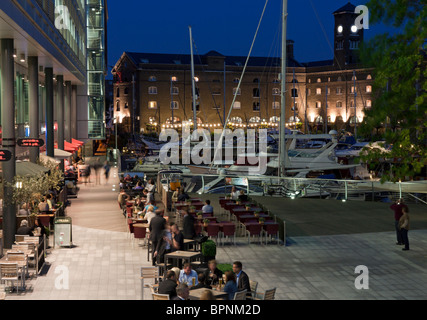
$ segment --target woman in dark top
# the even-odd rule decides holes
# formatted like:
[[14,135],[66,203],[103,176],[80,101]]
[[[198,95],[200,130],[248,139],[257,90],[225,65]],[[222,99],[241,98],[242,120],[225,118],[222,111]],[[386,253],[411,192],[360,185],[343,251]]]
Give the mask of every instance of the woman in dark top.
[[238,291],[236,282],[236,278],[235,274],[231,271],[226,271],[225,274],[225,279],[226,283],[222,291],[227,292],[228,294],[228,300],[234,300],[234,296],[237,291]]

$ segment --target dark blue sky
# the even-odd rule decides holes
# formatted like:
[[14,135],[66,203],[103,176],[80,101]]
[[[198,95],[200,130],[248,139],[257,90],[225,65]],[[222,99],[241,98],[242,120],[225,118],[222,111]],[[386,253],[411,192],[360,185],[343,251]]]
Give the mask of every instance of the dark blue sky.
[[[236,55],[247,56],[266,0],[160,0],[156,1],[134,0],[108,0],[109,17],[108,26],[108,65],[114,65],[124,51],[189,54],[190,50],[188,25],[192,25],[193,36],[197,50],[195,54],[204,54],[211,50],[215,50],[225,55]],[[295,41],[294,53],[296,60],[302,62],[331,59],[334,53],[328,42],[333,46],[333,35],[334,19],[332,13],[347,3],[347,0],[294,0],[288,2],[287,38]],[[280,40],[282,0],[269,0],[267,7],[253,51],[251,56],[280,56]],[[384,27],[371,25],[369,30],[365,30],[365,39],[386,31]],[[366,4],[366,0],[352,0],[353,5]]]

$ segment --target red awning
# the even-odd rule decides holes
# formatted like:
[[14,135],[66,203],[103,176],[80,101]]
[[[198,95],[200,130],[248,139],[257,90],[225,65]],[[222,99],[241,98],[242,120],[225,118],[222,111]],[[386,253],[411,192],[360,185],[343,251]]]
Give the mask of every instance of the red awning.
[[65,139],[64,141],[64,150],[69,152],[73,152],[77,150],[78,150],[79,146],[73,144],[68,142]]
[[81,146],[85,143],[76,139],[72,138],[71,143],[75,145]]

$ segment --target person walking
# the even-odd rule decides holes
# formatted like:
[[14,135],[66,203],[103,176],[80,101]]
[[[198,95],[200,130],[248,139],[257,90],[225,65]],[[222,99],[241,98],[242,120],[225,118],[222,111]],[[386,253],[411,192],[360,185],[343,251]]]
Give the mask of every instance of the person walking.
[[399,221],[403,214],[402,209],[406,209],[407,211],[408,207],[404,203],[402,197],[395,202],[395,203],[390,206],[390,209],[394,211],[395,226],[397,241],[396,245],[403,245],[402,233],[400,232],[399,225]]
[[406,207],[401,209],[403,214],[399,220],[399,227],[401,234],[401,238],[403,242],[404,246],[405,247],[401,249],[404,251],[410,250],[409,249],[409,242],[408,238],[409,224],[409,214],[408,216],[409,209]]

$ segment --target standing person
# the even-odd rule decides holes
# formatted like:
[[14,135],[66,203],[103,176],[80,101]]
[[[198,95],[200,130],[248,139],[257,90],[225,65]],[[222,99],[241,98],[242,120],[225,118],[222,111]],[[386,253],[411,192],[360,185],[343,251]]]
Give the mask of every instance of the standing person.
[[396,245],[401,245],[405,244],[403,242],[402,235],[399,228],[399,221],[403,214],[402,210],[403,208],[408,209],[408,207],[404,203],[402,198],[399,198],[395,203],[390,206],[390,209],[394,211],[395,226],[397,241]]
[[156,212],[156,216],[152,218],[150,223],[149,226],[150,236],[150,240],[152,243],[152,263],[153,267],[155,264],[155,258],[154,254],[156,250],[158,243],[162,238],[163,234],[163,230],[165,229],[166,221],[160,214],[160,212]]
[[194,227],[195,220],[193,216],[187,212],[186,212],[183,219],[183,231],[184,239],[194,239],[194,237],[196,236],[195,225]]
[[228,293],[228,300],[234,300],[234,296],[237,291],[240,291],[236,283],[236,277],[234,273],[230,271],[226,271],[224,275],[225,275],[225,287],[221,290],[227,293]]
[[404,248],[401,249],[404,251],[410,250],[409,249],[409,242],[408,238],[409,224],[410,221],[408,213],[409,211],[410,210],[406,207],[402,208],[402,210],[403,214],[399,220],[399,228],[401,233],[401,237],[404,245]]
[[236,280],[237,286],[239,291],[247,290],[247,296],[250,296],[251,292],[250,285],[249,277],[248,276],[242,269],[242,263],[239,261],[235,261],[232,267],[237,279]]
[[110,166],[109,166],[107,161],[105,161],[104,166],[104,171],[106,182],[107,183],[109,178]]

